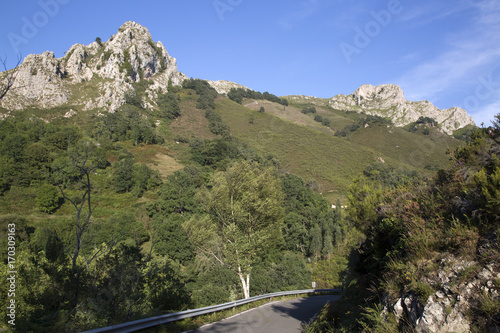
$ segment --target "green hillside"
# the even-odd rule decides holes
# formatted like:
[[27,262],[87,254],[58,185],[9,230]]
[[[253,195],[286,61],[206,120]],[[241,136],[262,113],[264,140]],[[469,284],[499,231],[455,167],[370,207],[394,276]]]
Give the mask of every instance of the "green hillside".
[[[73,100],[56,108],[19,110],[0,121],[0,230],[3,264],[7,265],[5,246],[9,225],[15,224],[18,231],[19,285],[35,285],[33,292],[23,288],[17,295],[20,306],[18,326],[27,331],[43,331],[47,326],[57,331],[79,331],[169,312],[221,303],[236,299],[280,290],[305,289],[315,280],[319,288],[337,287],[348,264],[348,255],[363,239],[362,229],[347,218],[341,207],[331,209],[332,204],[348,205],[348,214],[359,203],[351,197],[353,184],[366,192],[359,182],[359,175],[389,187],[405,184],[416,176],[424,176],[448,164],[447,150],[459,146],[462,142],[440,133],[439,129],[417,123],[410,131],[392,126],[386,119],[332,109],[322,101],[284,100],[268,93],[259,98],[243,98],[240,103],[218,93],[203,80],[191,79],[163,94],[152,104],[143,103],[144,86],[138,85],[127,95],[126,102],[112,114],[99,109],[86,111]],[[252,276],[250,286],[241,283],[243,272]],[[182,332],[196,326],[192,321],[179,328]],[[92,81],[81,85],[91,93]]]
[[[308,181],[318,182],[320,192],[333,201],[343,195],[354,177],[368,166],[378,161],[382,161],[393,168],[405,170],[416,170],[424,174],[448,164],[449,156],[445,153],[459,146],[462,142],[433,130],[431,136],[418,133],[411,133],[403,129],[392,126],[387,127],[376,124],[356,130],[348,139],[335,136],[335,130],[352,124],[362,118],[361,115],[334,110],[328,107],[317,107],[317,113],[330,120],[330,126],[326,127],[315,121],[312,116],[301,113],[302,105],[292,105],[286,107],[269,101],[247,100],[241,105],[221,96],[217,101],[215,110],[231,128],[231,134],[262,154],[271,154],[276,156],[284,170],[297,175]],[[257,111],[264,106],[265,112]],[[187,114],[198,111],[186,110]]]

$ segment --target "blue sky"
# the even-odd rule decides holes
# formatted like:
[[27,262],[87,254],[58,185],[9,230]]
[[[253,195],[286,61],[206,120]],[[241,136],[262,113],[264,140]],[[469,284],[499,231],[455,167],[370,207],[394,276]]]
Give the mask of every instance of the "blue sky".
[[18,51],[22,56],[51,50],[59,58],[75,43],[89,44],[99,37],[105,42],[125,21],[135,21],[147,27],[155,41],[161,40],[171,56],[177,58],[178,68],[188,76],[214,80],[230,80],[260,91],[268,91],[277,95],[301,94],[328,98],[340,93],[349,94],[366,82],[374,85],[392,83],[400,85],[410,101],[428,100],[441,108],[460,106],[466,109],[478,124],[488,124],[500,110],[500,1],[496,0],[258,0],[147,0],[140,1],[50,0],[31,1],[5,1],[0,26],[0,58],[7,58],[8,67],[15,65]]

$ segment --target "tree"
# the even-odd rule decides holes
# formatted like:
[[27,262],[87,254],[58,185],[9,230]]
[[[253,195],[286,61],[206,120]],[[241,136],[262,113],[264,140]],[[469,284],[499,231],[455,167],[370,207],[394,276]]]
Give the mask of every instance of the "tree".
[[314,120],[318,122],[322,122],[323,121],[323,117],[320,115],[316,115],[314,118]]
[[36,197],[36,203],[39,210],[43,212],[51,214],[59,207],[59,201],[58,190],[53,186],[48,184],[44,184],[39,188],[38,193]]
[[[68,149],[68,157],[67,161],[69,165],[62,165],[62,167],[57,167],[52,177],[53,182],[58,186],[63,198],[69,202],[74,208],[76,212],[76,216],[74,222],[74,240],[72,243],[72,249],[69,248],[70,244],[63,244],[66,253],[71,259],[71,264],[74,299],[75,306],[78,301],[81,274],[89,265],[93,261],[102,253],[104,247],[95,250],[90,256],[86,256],[83,261],[83,265],[79,262],[82,250],[82,239],[89,226],[94,209],[96,204],[92,200],[92,194],[93,184],[91,177],[97,169],[106,166],[106,160],[104,151],[100,149],[92,142],[85,140],[81,140],[75,147]],[[68,195],[63,185],[71,178],[73,184],[80,194],[77,197]]]
[[377,215],[376,209],[380,201],[382,194],[382,187],[364,176],[358,176],[353,181],[348,190],[348,202],[347,215],[357,229],[365,232],[369,226],[369,222],[376,219]]
[[160,95],[157,102],[159,109],[161,117],[169,119],[175,119],[181,115],[181,110],[178,103],[175,93],[170,91],[165,94]]
[[120,193],[127,192],[131,190],[134,184],[133,175],[133,170],[134,160],[132,156],[127,155],[120,158],[115,165],[115,169],[113,173],[114,175],[114,185],[115,191]]
[[4,59],[0,58],[0,63],[1,63],[4,70],[4,74],[0,79],[0,100],[3,98],[12,87],[14,85],[17,74],[18,74],[19,66],[21,63],[22,58],[20,57],[19,57],[16,65],[15,68],[9,71],[7,70],[6,59]]
[[250,294],[250,279],[252,267],[259,261],[264,259],[272,253],[282,242],[281,229],[284,211],[282,207],[283,201],[283,195],[281,189],[281,183],[274,168],[261,168],[258,164],[246,161],[234,163],[226,172],[221,172],[214,175],[212,180],[213,186],[211,192],[205,192],[202,196],[210,214],[210,218],[200,220],[193,218],[188,222],[187,227],[198,250],[213,258],[219,263],[236,273],[240,281],[244,296],[248,298]]

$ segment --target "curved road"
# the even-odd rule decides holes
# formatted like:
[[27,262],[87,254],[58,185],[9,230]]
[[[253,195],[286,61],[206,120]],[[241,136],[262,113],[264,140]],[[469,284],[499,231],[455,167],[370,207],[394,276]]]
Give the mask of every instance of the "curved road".
[[337,295],[323,295],[278,302],[269,303],[258,308],[247,311],[213,324],[208,325],[189,332],[192,333],[224,333],[228,332],[243,333],[272,332],[270,333],[291,332],[301,332],[302,324],[308,322],[325,305],[327,301],[335,301],[341,298]]

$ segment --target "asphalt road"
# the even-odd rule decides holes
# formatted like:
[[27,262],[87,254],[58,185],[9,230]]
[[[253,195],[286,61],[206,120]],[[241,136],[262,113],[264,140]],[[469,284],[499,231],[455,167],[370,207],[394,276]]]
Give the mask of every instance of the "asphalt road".
[[261,307],[244,312],[216,323],[204,326],[189,333],[224,333],[228,332],[235,333],[253,333],[264,332],[268,333],[293,332],[301,332],[302,323],[306,323],[325,305],[327,301],[335,301],[341,298],[337,295],[324,295],[297,299],[286,301],[269,303]]

